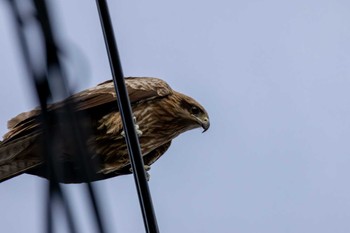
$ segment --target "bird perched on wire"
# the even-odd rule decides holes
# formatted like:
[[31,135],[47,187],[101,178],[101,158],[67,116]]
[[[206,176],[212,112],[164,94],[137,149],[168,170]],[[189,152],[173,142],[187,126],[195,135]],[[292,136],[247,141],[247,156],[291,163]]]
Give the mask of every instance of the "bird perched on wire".
[[[132,173],[123,131],[122,120],[117,107],[115,91],[113,81],[110,80],[76,94],[59,103],[48,105],[48,112],[54,116],[51,121],[54,135],[50,135],[55,142],[53,146],[55,161],[58,167],[62,167],[63,172],[57,178],[59,182],[68,183],[77,183],[97,180]],[[137,128],[144,164],[148,167],[167,151],[173,139],[185,131],[202,127],[206,131],[210,126],[208,113],[199,103],[192,98],[174,90],[164,81],[158,78],[128,77],[125,81]],[[8,132],[3,136],[3,140],[0,144],[0,182],[21,174],[27,173],[49,178],[45,164],[42,150],[43,130],[40,122],[41,110],[37,108],[31,111],[22,113],[12,119],[8,123]],[[74,143],[70,140],[67,125],[57,117],[63,110],[64,103],[73,103],[75,114],[81,115],[80,125],[89,133],[84,142],[89,152],[90,160],[96,159],[94,174],[88,180],[77,173],[79,165],[75,162]]]

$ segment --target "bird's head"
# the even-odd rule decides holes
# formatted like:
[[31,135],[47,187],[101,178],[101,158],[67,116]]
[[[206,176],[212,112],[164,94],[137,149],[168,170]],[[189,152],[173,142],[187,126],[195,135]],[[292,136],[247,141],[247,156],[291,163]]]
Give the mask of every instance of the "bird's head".
[[193,128],[202,127],[204,132],[208,130],[210,126],[210,123],[208,114],[204,107],[191,97],[178,93],[180,98],[179,97],[179,102],[180,108],[179,117],[180,117],[184,119],[190,124],[192,129]]

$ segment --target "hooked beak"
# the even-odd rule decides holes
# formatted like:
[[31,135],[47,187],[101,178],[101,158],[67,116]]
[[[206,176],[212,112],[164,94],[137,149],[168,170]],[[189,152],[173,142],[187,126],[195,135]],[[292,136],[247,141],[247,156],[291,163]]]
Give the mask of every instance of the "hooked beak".
[[203,128],[203,132],[202,133],[206,132],[209,128],[210,126],[210,122],[208,117],[206,116],[199,117],[194,115],[192,115],[196,120],[199,125]]
[[200,120],[202,128],[203,128],[203,132],[202,133],[206,132],[209,128],[210,126],[210,122],[208,117],[204,117],[204,118]]

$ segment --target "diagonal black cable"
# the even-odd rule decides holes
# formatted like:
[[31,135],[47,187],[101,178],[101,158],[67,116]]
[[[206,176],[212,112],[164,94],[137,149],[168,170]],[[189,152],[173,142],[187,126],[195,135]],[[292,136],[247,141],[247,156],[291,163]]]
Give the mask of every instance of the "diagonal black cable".
[[143,216],[146,232],[151,233],[157,233],[159,231],[149,188],[146,178],[143,161],[140,149],[139,142],[135,129],[129,98],[125,84],[124,77],[119,56],[116,42],[107,4],[105,0],[96,0],[96,2],[103,32],[111,69],[118,100],[117,100],[120,113],[122,118],[126,141],[135,181]]

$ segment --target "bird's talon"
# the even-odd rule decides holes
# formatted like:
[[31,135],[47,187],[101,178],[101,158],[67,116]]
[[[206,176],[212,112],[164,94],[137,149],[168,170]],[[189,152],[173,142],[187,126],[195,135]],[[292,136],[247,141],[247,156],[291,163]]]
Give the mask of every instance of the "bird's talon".
[[[142,136],[143,132],[140,130],[138,129],[140,128],[136,121],[136,117],[134,115],[133,117],[134,125],[137,136],[140,137]],[[125,132],[126,131],[122,130],[121,135],[123,137],[125,137]]]
[[141,130],[137,129],[136,128],[136,132],[139,138],[140,137],[141,137],[143,133]]
[[[145,174],[146,176],[146,180],[149,181],[150,179],[150,174],[147,172],[152,168],[148,165],[144,165]],[[133,173],[133,169],[131,168],[129,168],[129,170],[132,174]]]
[[146,180],[149,181],[150,179],[150,174],[146,171],[145,170]]

